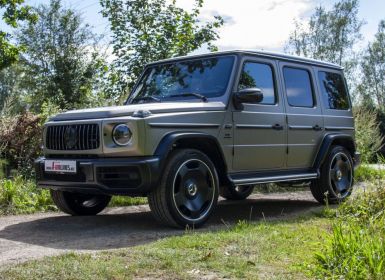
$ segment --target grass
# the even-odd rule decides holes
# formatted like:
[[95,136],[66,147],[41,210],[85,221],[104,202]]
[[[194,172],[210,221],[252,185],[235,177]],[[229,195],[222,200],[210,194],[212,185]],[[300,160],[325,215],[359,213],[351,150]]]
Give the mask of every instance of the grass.
[[[0,180],[0,215],[26,214],[30,214],[38,212],[57,211],[56,207],[52,201],[48,190],[38,188],[33,180],[27,180],[20,176],[11,179],[6,179]],[[110,207],[121,206],[138,205],[147,203],[147,199],[139,197],[132,197],[114,196],[110,203]]]
[[328,231],[330,221],[325,218],[313,218],[313,215],[286,221],[277,221],[253,223],[240,222],[232,228],[215,232],[199,233],[187,230],[184,235],[164,239],[151,244],[130,248],[93,254],[79,254],[71,253],[56,257],[49,257],[44,259],[10,267],[0,273],[4,279],[121,279],[145,278],[158,279],[208,279],[212,278],[265,279],[301,279],[309,277],[309,261],[312,257],[312,252],[317,249]]
[[377,169],[367,165],[360,165],[355,171],[355,180],[359,182],[367,181],[368,182],[372,182],[378,180],[384,180],[385,178],[385,169]]
[[328,239],[325,246],[315,255],[318,261],[314,275],[324,278],[339,279],[385,279],[385,195],[384,180],[376,181],[366,189],[360,190],[350,199],[335,210],[335,217],[332,227],[333,233]]

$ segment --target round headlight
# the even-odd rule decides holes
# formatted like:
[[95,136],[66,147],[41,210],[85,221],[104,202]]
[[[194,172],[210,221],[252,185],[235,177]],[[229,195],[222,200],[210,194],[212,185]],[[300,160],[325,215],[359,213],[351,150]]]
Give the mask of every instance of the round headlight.
[[115,126],[112,133],[112,137],[115,143],[120,146],[124,146],[128,145],[132,137],[132,133],[129,127],[125,124],[120,124]]

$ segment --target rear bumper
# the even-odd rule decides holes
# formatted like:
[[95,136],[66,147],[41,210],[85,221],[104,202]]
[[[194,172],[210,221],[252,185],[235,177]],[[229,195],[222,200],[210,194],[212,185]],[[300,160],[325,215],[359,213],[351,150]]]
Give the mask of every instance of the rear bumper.
[[[77,170],[77,174],[69,174],[49,173],[44,171],[44,163],[46,159],[43,157],[35,160],[35,167],[38,186],[43,188],[96,194],[119,195],[129,195],[138,196],[145,195],[156,187],[159,178],[160,164],[160,159],[157,157],[117,158],[78,159],[67,159],[70,160],[76,160]],[[61,157],[60,160],[66,160]]]

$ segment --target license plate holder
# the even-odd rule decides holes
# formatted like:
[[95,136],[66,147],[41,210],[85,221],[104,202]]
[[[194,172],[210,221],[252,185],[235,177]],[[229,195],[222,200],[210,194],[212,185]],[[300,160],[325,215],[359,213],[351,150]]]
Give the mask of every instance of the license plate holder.
[[77,165],[76,161],[64,160],[45,160],[44,167],[45,172],[53,173],[66,174],[76,174],[77,172]]

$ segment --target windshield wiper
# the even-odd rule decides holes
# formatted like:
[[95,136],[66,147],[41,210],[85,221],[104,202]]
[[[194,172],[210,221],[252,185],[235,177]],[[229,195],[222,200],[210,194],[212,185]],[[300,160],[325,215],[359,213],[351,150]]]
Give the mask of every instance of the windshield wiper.
[[158,102],[161,102],[161,99],[158,98],[153,96],[145,96],[141,97],[137,97],[132,100],[132,103],[138,103],[140,101],[150,100]]
[[187,97],[192,96],[196,97],[200,99],[204,102],[207,102],[208,101],[207,97],[201,94],[196,93],[192,92],[193,93],[184,93],[167,96],[171,98],[176,97]]

